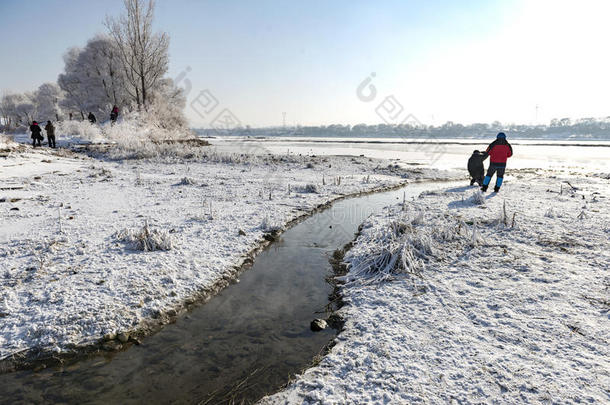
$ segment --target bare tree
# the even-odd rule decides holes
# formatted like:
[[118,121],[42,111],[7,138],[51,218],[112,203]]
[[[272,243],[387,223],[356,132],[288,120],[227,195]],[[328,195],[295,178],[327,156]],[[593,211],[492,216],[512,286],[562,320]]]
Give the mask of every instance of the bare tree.
[[32,117],[35,109],[34,105],[32,101],[33,97],[31,93],[5,93],[0,104],[0,108],[5,124],[10,129],[12,125],[17,126],[21,124],[29,125],[30,118]]
[[0,117],[2,121],[2,125],[6,127],[6,129],[10,129],[14,119],[15,115],[15,110],[14,95],[5,92],[2,96],[0,100]]
[[107,17],[105,23],[110,35],[116,43],[124,67],[126,80],[128,85],[126,89],[132,100],[137,104],[138,108],[146,108],[152,94],[159,85],[160,81],[168,70],[169,58],[168,54],[169,38],[167,34],[163,32],[154,33],[152,30],[155,2],[151,0],[146,4],[144,0],[124,0],[126,14],[118,18]]

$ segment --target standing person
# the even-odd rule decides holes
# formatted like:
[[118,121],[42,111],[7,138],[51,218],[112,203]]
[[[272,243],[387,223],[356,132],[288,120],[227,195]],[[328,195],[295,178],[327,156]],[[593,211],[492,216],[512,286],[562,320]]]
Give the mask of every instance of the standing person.
[[90,111],[88,115],[88,119],[92,125],[93,124],[96,122],[96,118],[94,114],[91,112]]
[[475,149],[474,151],[470,158],[469,158],[467,167],[471,178],[470,184],[471,186],[476,182],[479,186],[483,186],[484,168],[483,162],[489,155],[485,152],[481,152]]
[[488,186],[494,173],[496,173],[496,184],[494,188],[494,192],[498,193],[502,184],[506,166],[507,159],[513,155],[512,147],[506,139],[506,135],[501,131],[497,136],[496,140],[491,143],[485,152],[490,156],[490,162],[488,170],[483,182],[481,189],[483,192],[487,191]]
[[117,106],[115,104],[112,109],[110,114],[110,118],[113,125],[115,123],[117,119],[119,114],[119,110]]
[[41,141],[43,140],[42,131],[42,130],[38,124],[37,121],[33,121],[31,125],[30,124],[31,137],[33,141],[32,146],[36,148],[36,143],[38,143],[38,146],[42,146]]
[[45,128],[47,135],[49,147],[54,148],[56,147],[55,138],[55,128],[50,120],[46,124]]

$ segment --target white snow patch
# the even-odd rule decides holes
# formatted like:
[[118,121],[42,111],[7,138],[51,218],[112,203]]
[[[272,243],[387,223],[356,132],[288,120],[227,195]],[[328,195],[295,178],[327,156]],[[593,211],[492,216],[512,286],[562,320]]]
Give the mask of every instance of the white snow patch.
[[[262,243],[266,233],[280,229],[288,222],[337,197],[395,185],[404,181],[439,174],[431,170],[415,173],[407,171],[387,172],[385,163],[367,158],[227,155],[201,148],[203,157],[185,161],[178,159],[148,159],[121,161],[102,161],[63,151],[27,147],[25,152],[13,153],[0,161],[0,178],[3,184],[0,223],[0,359],[5,359],[16,353],[36,349],[63,352],[79,345],[96,342],[106,334],[132,330],[162,312],[170,310],[224,278],[242,263],[247,254]],[[294,193],[289,187],[315,185],[318,193]],[[342,177],[340,184],[323,184],[323,178]],[[177,179],[186,177],[193,183],[187,187],[177,184]],[[127,241],[138,250],[126,249],[123,240]],[[370,177],[368,184],[361,180]]]

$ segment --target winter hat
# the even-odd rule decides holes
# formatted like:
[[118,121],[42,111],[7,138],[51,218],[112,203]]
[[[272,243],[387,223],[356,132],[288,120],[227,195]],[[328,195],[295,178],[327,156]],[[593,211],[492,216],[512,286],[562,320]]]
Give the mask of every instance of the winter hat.
[[497,134],[497,139],[501,139],[499,138],[505,139],[506,137],[505,133],[501,132]]
[[474,149],[473,154],[477,154],[480,153],[479,150],[475,150]]

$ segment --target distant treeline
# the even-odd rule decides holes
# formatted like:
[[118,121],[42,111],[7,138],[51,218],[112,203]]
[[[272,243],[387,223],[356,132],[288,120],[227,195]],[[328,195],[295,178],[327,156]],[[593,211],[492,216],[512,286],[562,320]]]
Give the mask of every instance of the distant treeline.
[[409,124],[397,125],[384,124],[372,125],[360,124],[351,126],[338,124],[323,126],[271,127],[261,128],[244,127],[229,129],[202,129],[196,130],[203,136],[249,136],[258,137],[271,136],[340,137],[384,137],[429,138],[433,137],[442,138],[486,138],[499,132],[506,132],[510,137],[515,138],[542,139],[565,138],[604,140],[610,140],[610,117],[604,118],[585,118],[573,120],[568,118],[554,119],[547,125],[531,125],[503,124],[497,121],[490,124],[478,123],[467,125],[449,122],[439,126],[413,125]]

